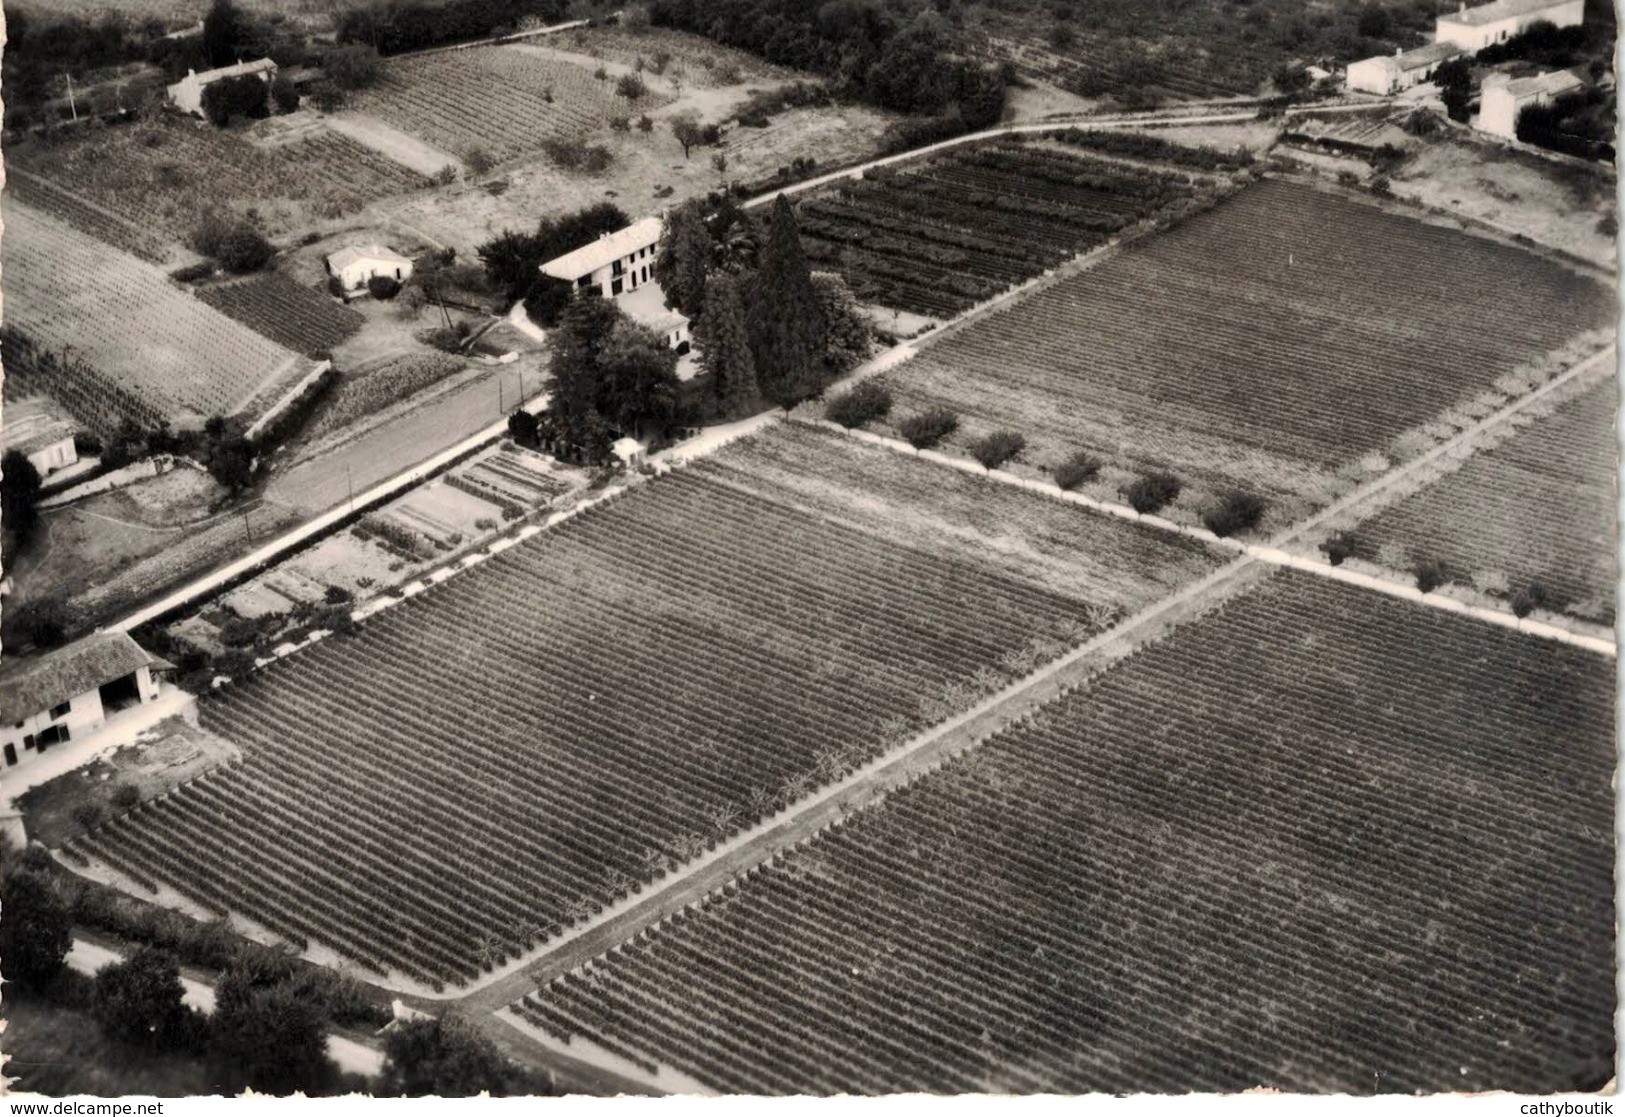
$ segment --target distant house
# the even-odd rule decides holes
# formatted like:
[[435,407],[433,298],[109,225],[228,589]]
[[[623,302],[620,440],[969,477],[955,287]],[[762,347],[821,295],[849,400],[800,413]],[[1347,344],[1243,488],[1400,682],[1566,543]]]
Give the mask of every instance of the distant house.
[[540,266],[545,275],[573,284],[577,295],[612,297],[628,316],[662,336],[680,355],[687,354],[692,343],[688,317],[664,306],[664,295],[652,275],[664,224],[659,217],[648,217],[619,231],[602,235],[598,240]]
[[167,87],[169,98],[176,107],[187,113],[203,116],[203,94],[208,85],[220,80],[250,74],[256,75],[269,85],[276,78],[277,64],[268,57],[198,73],[190,69],[185,78]]
[[75,426],[71,418],[51,401],[44,398],[33,398],[5,403],[0,414],[0,453],[18,451],[25,456],[43,478],[78,461],[74,440]]
[[1346,74],[1347,89],[1386,96],[1401,92],[1432,79],[1440,64],[1464,52],[1462,47],[1452,42],[1440,41],[1409,51],[1397,51],[1392,55],[1377,56],[1349,64]]
[[124,632],[99,633],[38,657],[18,660],[9,656],[0,670],[0,747],[6,767],[14,767],[46,752],[51,746],[87,736],[103,725],[110,714],[157,699],[160,687],[153,673],[172,670],[171,665],[145,651]]
[[370,279],[381,275],[405,283],[413,274],[413,261],[384,246],[374,245],[346,247],[326,257],[326,267],[329,274],[338,280],[346,296],[365,292]]
[[1562,95],[1582,88],[1583,82],[1569,71],[1557,71],[1526,78],[1510,79],[1504,75],[1493,75],[1485,79],[1482,90],[1480,112],[1475,125],[1481,130],[1508,138],[1516,138],[1516,126],[1519,114],[1526,108],[1545,104]]
[[1456,13],[1438,16],[1436,23],[1435,42],[1452,42],[1464,50],[1475,53],[1490,45],[1503,42],[1525,31],[1534,23],[1545,22],[1559,27],[1580,26],[1584,18],[1584,0],[1494,0],[1490,3],[1468,8],[1464,2]]
[[648,217],[618,231],[601,235],[596,241],[541,265],[543,274],[574,284],[579,293],[615,297],[634,290],[651,280],[658,246],[663,230],[663,223],[659,217]]

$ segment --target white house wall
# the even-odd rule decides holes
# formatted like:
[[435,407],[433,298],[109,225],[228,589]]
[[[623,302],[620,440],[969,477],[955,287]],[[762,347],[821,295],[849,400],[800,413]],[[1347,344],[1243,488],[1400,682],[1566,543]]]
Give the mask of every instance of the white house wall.
[[[25,742],[56,725],[67,728],[70,742],[91,734],[104,723],[105,717],[98,689],[93,689],[70,699],[68,712],[54,717],[48,709],[23,720],[22,725],[8,724],[0,728],[0,749],[3,753],[3,767],[12,767],[11,758],[16,755],[15,766],[21,766],[41,755],[38,748]],[[148,675],[147,685],[152,686],[149,673],[144,667],[141,674]],[[69,742],[60,742],[48,748],[62,747]],[[143,701],[150,700],[143,688]]]

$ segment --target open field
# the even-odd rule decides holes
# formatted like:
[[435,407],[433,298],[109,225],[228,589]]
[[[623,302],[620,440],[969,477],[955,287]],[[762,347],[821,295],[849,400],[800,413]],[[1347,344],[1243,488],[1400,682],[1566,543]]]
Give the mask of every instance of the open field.
[[355,110],[377,118],[461,159],[477,148],[499,163],[540,149],[546,140],[573,140],[606,126],[612,117],[651,111],[665,102],[652,92],[632,103],[616,95],[614,81],[596,79],[591,70],[507,46],[491,46],[392,60],[386,64],[380,85],[356,97]]
[[288,127],[289,118],[275,118],[228,131],[167,113],[134,123],[79,133],[49,141],[36,138],[7,150],[8,162],[99,208],[116,214],[175,243],[189,243],[203,213],[212,208],[236,211],[256,210],[268,235],[277,236],[357,212],[372,200],[428,186],[430,181],[351,139],[321,127],[288,142],[261,146],[249,140],[261,130]]
[[1378,562],[1386,545],[1399,545],[1412,561],[1440,561],[1451,577],[1466,580],[1496,571],[1507,578],[1513,592],[1539,582],[1549,594],[1547,605],[1611,624],[1616,582],[1616,383],[1611,378],[1547,416],[1467,460],[1462,468],[1355,529],[1360,556]]
[[78,380],[41,386],[87,423],[108,400],[107,383],[139,402],[145,420],[150,412],[172,419],[234,414],[276,382],[292,385],[309,369],[305,360],[174,287],[161,272],[149,264],[110,249],[69,226],[12,201],[7,211],[5,253],[7,321],[48,352],[72,351]]
[[1046,470],[1080,449],[1103,459],[1102,497],[1139,472],[1165,468],[1184,480],[1191,508],[1209,494],[1239,486],[1264,496],[1272,505],[1266,521],[1279,526],[1328,501],[1363,457],[1400,456],[1448,409],[1468,407],[1508,372],[1537,362],[1613,318],[1613,295],[1598,284],[1522,251],[1287,182],[1265,181],[1162,234],[1135,242],[1109,258],[952,333],[884,377],[897,399],[891,420],[943,405],[963,415],[958,445],[998,427],[1026,435],[1029,464]]
[[197,290],[199,299],[282,346],[308,356],[329,351],[361,328],[365,321],[363,315],[330,297],[324,292],[305,287],[279,274],[270,273],[208,285]]
[[[679,471],[543,533],[366,621],[355,638],[330,640],[268,668],[203,705],[203,724],[242,746],[246,761],[156,808],[109,825],[85,848],[139,880],[163,880],[204,904],[245,914],[295,941],[326,945],[372,967],[432,982],[466,980],[539,942],[922,729],[960,711],[1100,629],[1120,606],[1175,580],[1207,572],[1219,559],[1116,520],[1077,512],[1076,545],[1090,554],[1131,553],[1136,565],[1103,578],[1032,579],[1038,561],[1001,563],[1000,547],[1060,550],[1044,539],[1053,526],[1024,493],[990,488],[977,508],[961,501],[935,521],[922,517],[910,544],[742,490],[735,479],[756,452],[749,446]],[[854,456],[852,507],[907,469]],[[978,543],[960,519],[1002,516],[1004,535]]]
[[[1082,142],[1005,140],[955,149],[918,164],[869,171],[860,181],[842,181],[797,205],[804,247],[814,265],[841,271],[861,301],[947,318],[1096,245],[1137,223],[1175,212],[1223,189],[1216,179],[1196,180],[1194,169],[1172,160],[1199,160],[1197,152],[1162,151],[1173,158],[1167,165],[1096,158]],[[1221,170],[1239,170],[1239,161],[1209,153]]]
[[572,29],[547,38],[544,44],[634,69],[641,58],[652,76],[657,59],[664,54],[670,58],[657,77],[668,82],[675,78],[686,89],[723,88],[744,83],[759,85],[797,79],[806,80],[807,75],[776,66],[744,51],[721,45],[696,35],[664,28],[625,29],[612,26]]
[[1536,1093],[1601,1088],[1613,1070],[1613,661],[1300,575],[1279,574],[901,791],[524,1000],[515,1008],[541,1030],[645,1064],[663,1064],[720,1090],[759,1093],[1235,1091],[1251,1087],[1354,1093],[1507,1090]]

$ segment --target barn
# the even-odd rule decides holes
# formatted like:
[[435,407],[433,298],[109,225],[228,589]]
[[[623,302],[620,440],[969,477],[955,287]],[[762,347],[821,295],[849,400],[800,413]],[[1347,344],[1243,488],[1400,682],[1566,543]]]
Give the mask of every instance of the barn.
[[271,58],[262,58],[198,73],[190,69],[186,77],[166,88],[172,103],[184,112],[199,116],[203,115],[203,93],[208,86],[220,80],[251,74],[257,75],[269,85],[276,78],[277,64]]
[[1439,65],[1451,58],[1463,53],[1462,48],[1451,42],[1437,42],[1409,51],[1397,51],[1392,55],[1381,55],[1350,64],[1347,69],[1346,84],[1348,89],[1386,96],[1400,92],[1432,79]]
[[0,751],[8,768],[25,763],[56,745],[83,738],[101,727],[112,713],[156,700],[160,685],[154,676],[173,669],[169,663],[147,652],[124,632],[98,633],[37,657],[18,659],[8,653],[6,663],[0,667]]
[[0,452],[16,451],[24,455],[43,479],[55,472],[73,465],[78,461],[74,439],[75,427],[73,420],[50,400],[41,397],[6,402],[0,417]]

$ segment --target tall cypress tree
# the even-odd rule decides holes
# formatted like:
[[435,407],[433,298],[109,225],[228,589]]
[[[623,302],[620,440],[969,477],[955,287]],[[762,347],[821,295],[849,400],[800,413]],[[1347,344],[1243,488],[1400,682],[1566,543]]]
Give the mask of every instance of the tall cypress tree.
[[706,227],[698,202],[691,201],[678,207],[674,212],[655,263],[654,274],[664,293],[668,304],[691,318],[699,314],[703,306],[707,280],[706,269],[713,250],[712,238]]
[[736,280],[725,274],[711,278],[706,289],[703,314],[699,320],[701,349],[699,363],[711,376],[710,391],[712,402],[721,415],[732,417],[748,413],[758,398],[759,392],[744,307]]
[[781,193],[774,205],[767,238],[762,250],[748,320],[750,345],[761,390],[774,404],[787,409],[815,393],[822,386],[821,367],[826,328],[809,267],[801,247],[796,220],[788,200]]

